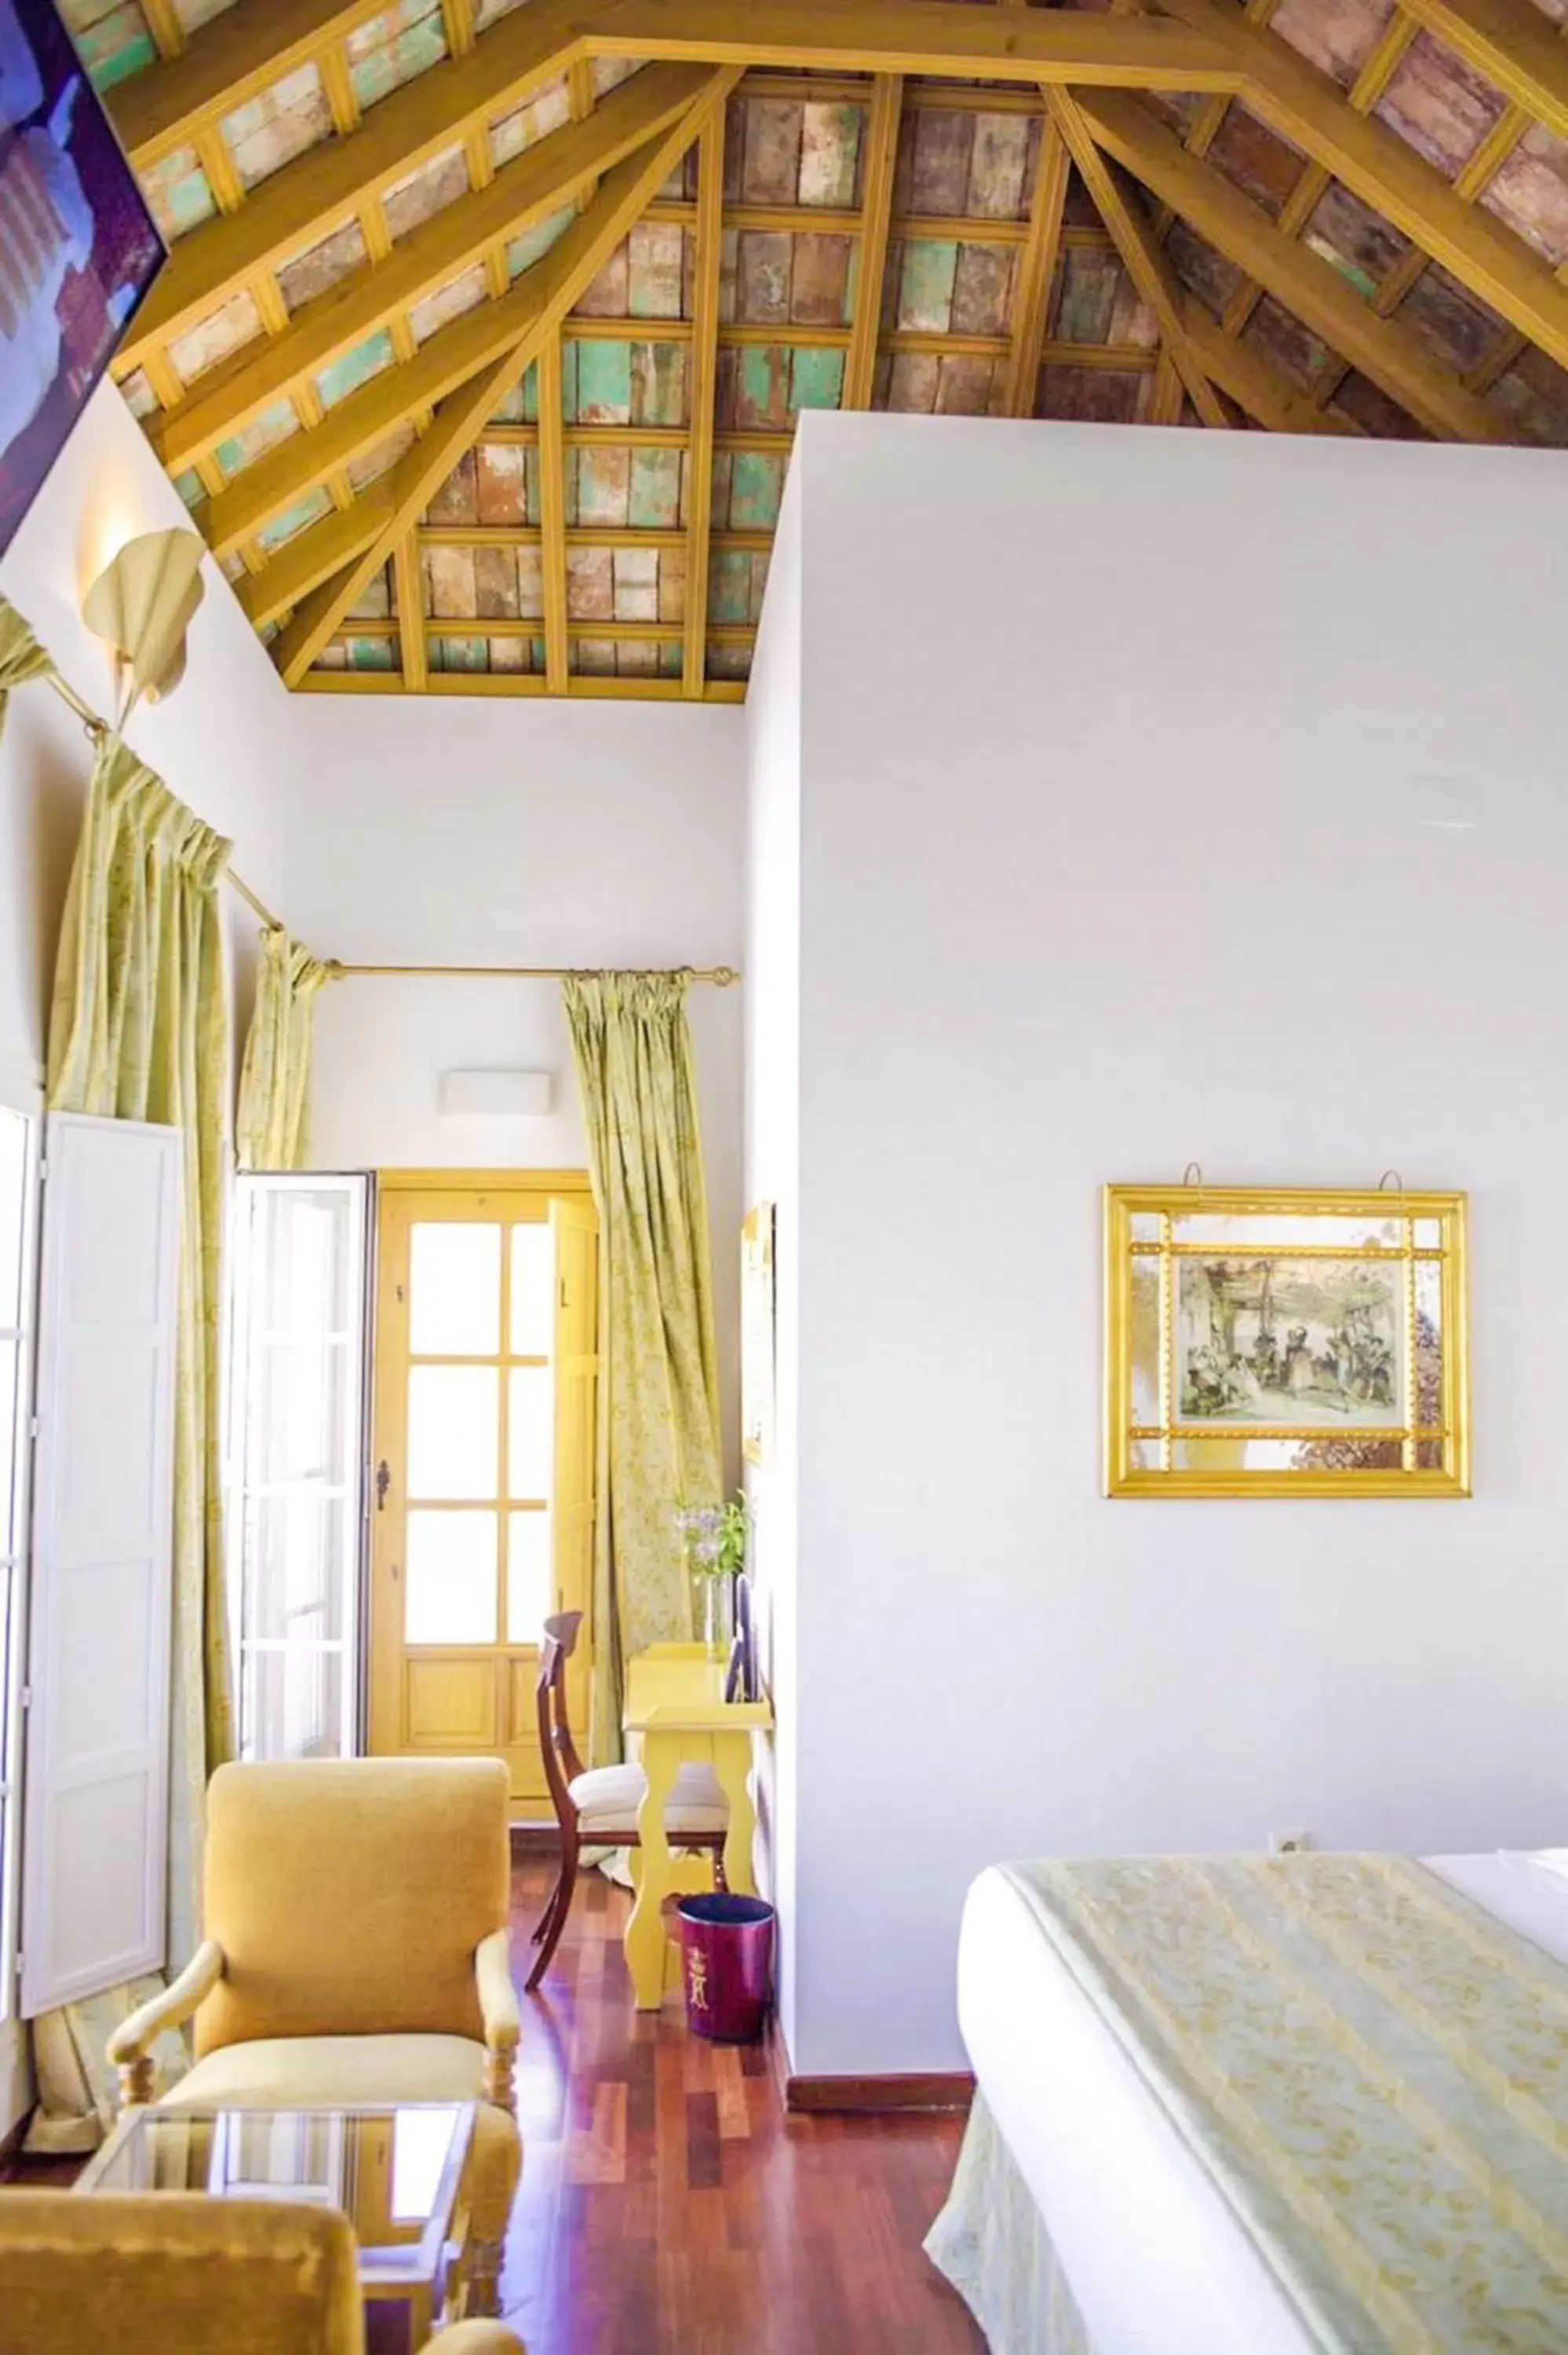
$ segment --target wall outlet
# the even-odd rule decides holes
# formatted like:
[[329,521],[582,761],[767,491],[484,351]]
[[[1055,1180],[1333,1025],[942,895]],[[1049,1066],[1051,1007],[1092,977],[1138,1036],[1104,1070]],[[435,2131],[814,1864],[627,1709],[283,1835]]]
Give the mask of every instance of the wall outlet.
[[1268,1837],[1269,1852],[1274,1855],[1287,1855],[1304,1853],[1311,1848],[1311,1835],[1307,1828],[1299,1827],[1287,1827],[1272,1830]]

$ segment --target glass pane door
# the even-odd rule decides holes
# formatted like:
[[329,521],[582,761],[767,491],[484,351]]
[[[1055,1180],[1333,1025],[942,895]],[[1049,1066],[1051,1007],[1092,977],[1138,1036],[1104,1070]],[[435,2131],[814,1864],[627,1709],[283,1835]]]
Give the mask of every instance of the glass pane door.
[[[560,1263],[557,1231],[562,1196],[527,1180],[462,1188],[450,1180],[384,1179],[381,1205],[376,1348],[376,1498],[374,1529],[371,1747],[378,1753],[495,1752],[508,1762],[521,1813],[548,1807],[535,1728],[535,1682],[543,1621],[552,1611],[582,1606],[588,1598],[576,1541],[585,1496],[591,1528],[592,1464],[578,1471],[576,1456],[591,1453],[591,1415],[562,1417],[560,1300],[572,1284]],[[566,1460],[573,1505],[571,1563],[563,1558],[556,1505]],[[572,1188],[578,1222],[591,1247],[594,1231],[586,1188]],[[574,1342],[570,1378],[574,1409],[585,1380],[582,1348]],[[579,1320],[593,1314],[587,1295],[577,1301]]]
[[457,1222],[415,1216],[408,1231],[408,1332],[404,1487],[407,1498],[403,1614],[405,1644],[422,1646],[536,1646],[550,1601],[550,1504],[555,1447],[552,1376],[554,1252],[548,1217]]
[[368,1178],[266,1175],[240,1177],[236,1196],[230,1401],[229,1566],[233,1655],[238,1665],[238,1753],[246,1760],[353,1755],[358,1747],[359,1628],[364,1516],[366,1305]]

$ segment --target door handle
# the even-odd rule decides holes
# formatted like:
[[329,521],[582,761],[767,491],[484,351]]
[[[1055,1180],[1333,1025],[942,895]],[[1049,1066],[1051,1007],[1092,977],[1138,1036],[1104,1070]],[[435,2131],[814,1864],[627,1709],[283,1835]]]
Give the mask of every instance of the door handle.
[[376,1508],[378,1512],[383,1511],[391,1477],[389,1465],[385,1458],[377,1464],[376,1475]]

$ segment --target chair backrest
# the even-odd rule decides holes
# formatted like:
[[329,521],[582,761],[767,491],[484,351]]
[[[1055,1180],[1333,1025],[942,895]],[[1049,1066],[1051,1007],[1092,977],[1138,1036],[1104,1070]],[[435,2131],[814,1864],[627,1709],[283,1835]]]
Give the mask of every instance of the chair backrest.
[[509,1777],[500,1759],[370,1759],[228,1765],[215,1774],[207,1791],[204,1927],[225,1951],[226,1976],[196,2014],[196,2054],[238,2041],[265,2038],[429,2032],[482,2038],[472,1958],[480,1940],[508,1923],[510,1902]]
[[0,2355],[363,2355],[366,2330],[354,2236],[345,2216],[334,2211],[291,2203],[167,2193],[92,2195],[13,2190],[0,2192]]
[[546,1780],[558,1822],[567,1827],[575,1813],[567,1785],[584,1770],[572,1738],[568,1719],[566,1683],[567,1666],[575,1649],[583,1613],[576,1611],[553,1615],[545,1619],[535,1689],[538,1738]]

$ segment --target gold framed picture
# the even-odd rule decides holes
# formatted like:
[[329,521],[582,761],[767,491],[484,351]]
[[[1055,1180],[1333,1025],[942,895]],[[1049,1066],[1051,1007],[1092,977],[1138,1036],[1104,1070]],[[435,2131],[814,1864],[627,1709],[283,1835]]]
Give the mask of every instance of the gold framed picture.
[[1110,1185],[1105,1190],[1106,1324],[1106,1488],[1108,1496],[1466,1496],[1470,1492],[1465,1198],[1464,1194]]
[[752,1209],[743,1222],[741,1253],[741,1367],[743,1452],[747,1461],[766,1467],[773,1449],[776,1369],[775,1207],[764,1201]]

